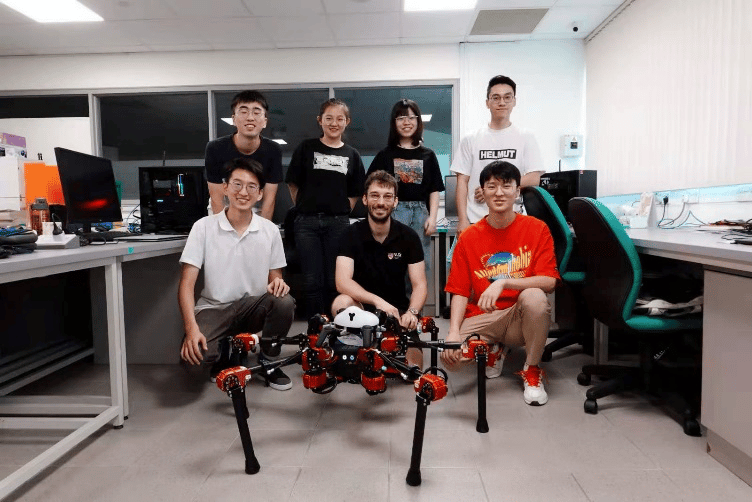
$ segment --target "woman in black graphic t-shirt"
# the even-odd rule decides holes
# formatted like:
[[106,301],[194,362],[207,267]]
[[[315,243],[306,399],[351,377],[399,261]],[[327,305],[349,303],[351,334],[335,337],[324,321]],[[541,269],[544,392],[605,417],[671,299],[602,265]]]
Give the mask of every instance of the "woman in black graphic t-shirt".
[[422,145],[423,123],[420,110],[416,102],[403,98],[395,104],[391,112],[388,146],[377,154],[369,168],[368,175],[377,170],[383,170],[395,176],[398,181],[398,205],[392,216],[397,220],[411,227],[421,239],[423,248],[427,275],[431,272],[430,235],[435,232],[439,202],[439,193],[445,189],[437,157],[432,150]]
[[317,120],[323,131],[321,138],[305,140],[295,150],[285,179],[298,212],[294,225],[295,241],[303,273],[304,307],[306,318],[319,313],[327,313],[336,292],[334,276],[339,237],[349,225],[349,214],[357,199],[362,195],[365,176],[365,170],[359,154],[356,150],[342,141],[342,135],[350,121],[349,109],[342,100],[330,99],[322,104]]

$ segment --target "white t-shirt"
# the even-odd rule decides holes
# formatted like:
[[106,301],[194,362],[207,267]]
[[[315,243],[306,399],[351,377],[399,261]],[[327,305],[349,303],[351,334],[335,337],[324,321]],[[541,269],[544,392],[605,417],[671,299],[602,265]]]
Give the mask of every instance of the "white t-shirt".
[[532,133],[519,129],[513,125],[500,130],[494,130],[487,125],[463,138],[460,144],[459,152],[452,163],[450,170],[456,174],[469,175],[467,206],[467,215],[470,223],[475,223],[488,214],[488,207],[483,203],[475,203],[474,198],[475,188],[479,186],[479,177],[483,168],[490,163],[497,160],[503,160],[515,165],[523,176],[527,173],[537,171],[544,171],[539,147]]
[[253,216],[250,224],[241,237],[237,234],[228,220],[225,210],[217,214],[205,217],[194,223],[179,261],[204,269],[204,287],[195,308],[196,312],[205,308],[223,308],[245,296],[259,296],[266,293],[269,270],[286,267],[286,263],[283,246],[279,230],[273,223],[257,215]]

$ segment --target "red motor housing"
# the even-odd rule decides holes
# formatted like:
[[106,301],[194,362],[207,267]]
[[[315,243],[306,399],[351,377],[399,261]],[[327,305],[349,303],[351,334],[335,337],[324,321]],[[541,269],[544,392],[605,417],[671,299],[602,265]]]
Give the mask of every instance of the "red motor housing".
[[421,375],[421,378],[415,381],[414,386],[416,393],[423,393],[429,401],[437,401],[445,397],[448,392],[446,381],[442,376],[429,373]]
[[386,389],[386,377],[382,374],[376,374],[371,376],[367,376],[364,372],[361,376],[361,383],[364,388],[370,393],[383,393]]
[[238,387],[245,388],[247,382],[251,377],[251,373],[249,369],[242,366],[227,368],[216,375],[216,384],[219,389],[224,392]]
[[327,376],[326,371],[322,370],[312,372],[305,372],[303,375],[303,382],[304,388],[309,389],[316,389],[324,386],[327,382]]

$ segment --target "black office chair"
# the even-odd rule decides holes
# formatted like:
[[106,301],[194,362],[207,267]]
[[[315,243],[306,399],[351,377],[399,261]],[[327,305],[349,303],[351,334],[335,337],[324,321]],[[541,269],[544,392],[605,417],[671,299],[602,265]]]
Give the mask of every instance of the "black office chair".
[[543,221],[548,227],[552,235],[558,270],[564,283],[570,286],[575,295],[576,313],[574,330],[557,329],[549,331],[549,337],[556,339],[547,344],[542,355],[542,361],[546,362],[551,360],[553,352],[577,343],[582,344],[586,341],[586,333],[592,336],[592,320],[587,313],[579,293],[585,278],[583,266],[576,250],[574,239],[567,223],[561,211],[553,198],[547,191],[540,187],[524,187],[521,192],[526,213]]
[[[608,326],[611,336],[620,334],[636,338],[640,356],[640,364],[637,368],[614,365],[585,365],[577,381],[582,385],[590,385],[592,375],[605,375],[608,379],[588,389],[584,405],[585,413],[596,414],[598,409],[597,399],[625,390],[640,389],[656,394],[663,394],[667,387],[678,387],[679,393],[667,395],[669,403],[681,414],[685,434],[700,436],[700,427],[696,418],[699,408],[701,353],[700,349],[702,321],[701,316],[673,317],[634,315],[633,311],[642,281],[642,269],[638,254],[632,242],[615,216],[600,202],[587,198],[574,198],[569,203],[569,217],[577,237],[580,252],[585,264],[585,280],[582,290],[587,306],[594,318]],[[682,351],[685,345],[693,346],[687,362]],[[683,372],[685,365],[689,371]]]

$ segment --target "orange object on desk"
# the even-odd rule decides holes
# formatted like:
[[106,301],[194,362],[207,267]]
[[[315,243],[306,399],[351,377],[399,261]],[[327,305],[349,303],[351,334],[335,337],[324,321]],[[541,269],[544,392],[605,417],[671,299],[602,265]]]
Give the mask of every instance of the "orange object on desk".
[[65,204],[57,165],[47,165],[42,162],[26,162],[24,165],[25,195],[27,203],[27,208],[37,198],[42,197],[46,199],[49,204]]

